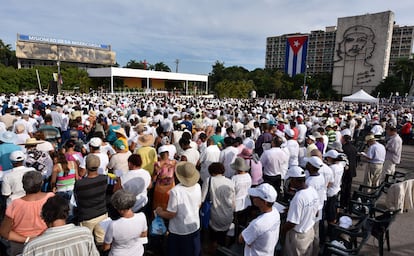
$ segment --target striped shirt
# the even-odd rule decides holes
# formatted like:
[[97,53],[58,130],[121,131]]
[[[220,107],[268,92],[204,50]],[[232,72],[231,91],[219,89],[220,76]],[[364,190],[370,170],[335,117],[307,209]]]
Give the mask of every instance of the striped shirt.
[[88,228],[76,226],[71,224],[61,226],[48,228],[42,235],[30,241],[25,245],[22,256],[33,256],[37,255],[48,256],[62,255],[69,256],[77,256],[82,255],[99,256],[99,253],[94,243],[94,239],[91,232]]

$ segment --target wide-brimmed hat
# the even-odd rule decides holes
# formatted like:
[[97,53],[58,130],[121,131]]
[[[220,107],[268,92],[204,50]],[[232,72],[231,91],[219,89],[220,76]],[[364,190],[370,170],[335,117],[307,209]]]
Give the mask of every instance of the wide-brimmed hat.
[[335,142],[334,141],[330,147],[330,149],[333,149],[339,152],[343,152],[342,145],[340,142],[336,141]]
[[142,124],[137,124],[133,129],[138,133],[144,132],[146,128],[145,125],[145,124],[140,123]]
[[371,140],[376,140],[375,135],[371,134],[367,135],[365,138],[365,142],[367,142]]
[[248,159],[252,158],[253,150],[249,148],[244,148],[241,153],[236,156],[246,159]]
[[35,145],[44,143],[46,141],[38,140],[35,138],[28,138],[25,143],[19,144],[20,145],[26,145],[24,146],[31,145]]
[[124,128],[118,128],[120,129],[115,129],[113,130],[115,133],[120,135],[124,137],[124,138],[128,138],[127,136]]
[[230,165],[231,168],[235,170],[246,171],[248,171],[250,168],[246,163],[244,159],[240,157],[237,157],[233,163],[231,164]]
[[196,184],[200,178],[200,175],[195,166],[195,165],[189,162],[185,161],[181,162],[179,162],[176,166],[176,171],[175,169],[176,176],[180,183],[187,187],[190,187]]
[[7,131],[0,133],[0,141],[4,142],[5,143],[14,143],[15,139],[16,141],[17,135],[13,132]]
[[92,117],[96,117],[97,115],[95,111],[94,110],[90,110],[88,113],[89,116]]
[[155,140],[154,136],[151,134],[145,134],[138,137],[138,144],[142,146],[150,146],[154,144],[154,140]]

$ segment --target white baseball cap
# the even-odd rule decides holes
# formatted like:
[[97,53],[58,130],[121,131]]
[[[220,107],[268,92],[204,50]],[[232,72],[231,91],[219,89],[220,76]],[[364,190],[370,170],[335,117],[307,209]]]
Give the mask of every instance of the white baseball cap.
[[285,131],[284,131],[286,135],[290,137],[294,137],[295,134],[293,130],[291,129],[285,129]]
[[304,158],[304,160],[305,162],[310,164],[314,167],[319,169],[323,164],[322,160],[318,157],[314,156],[306,158]]
[[297,166],[291,166],[288,170],[285,179],[287,180],[289,178],[298,178],[305,177],[305,173],[303,169],[301,167]]
[[9,158],[11,162],[20,162],[25,160],[26,158],[26,156],[22,151],[18,150],[17,151],[13,151],[10,155]]
[[248,193],[249,195],[254,197],[258,197],[264,200],[264,201],[272,203],[276,201],[277,195],[277,193],[273,186],[267,183],[262,183],[262,184],[256,187],[248,189]]
[[329,157],[334,159],[338,158],[339,154],[336,150],[330,150],[323,155],[324,158]]
[[90,143],[89,141],[90,146],[95,147],[100,147],[102,144],[102,140],[100,138],[96,137],[92,138],[91,137]]

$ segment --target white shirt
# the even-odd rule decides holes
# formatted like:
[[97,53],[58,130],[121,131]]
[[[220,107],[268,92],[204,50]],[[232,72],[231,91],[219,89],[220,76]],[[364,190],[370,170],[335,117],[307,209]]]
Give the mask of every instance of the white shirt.
[[328,188],[327,193],[328,197],[334,196],[335,195],[339,192],[341,188],[342,176],[344,171],[344,167],[343,165],[339,163],[336,163],[329,166],[331,168],[333,176],[333,181],[332,185]]
[[135,195],[137,200],[135,204],[132,209],[135,212],[137,212],[143,207],[147,204],[148,200],[147,194],[147,190],[151,182],[151,176],[147,170],[140,168],[142,169],[132,170],[128,171],[127,173],[121,176],[121,185],[124,190]]
[[265,150],[260,158],[260,162],[262,163],[263,169],[263,175],[272,176],[282,175],[282,178],[284,178],[284,174],[288,170],[284,170],[284,166],[288,166],[289,156],[285,151],[280,148],[276,147],[272,147],[271,149],[267,150]]
[[292,139],[286,141],[286,147],[289,151],[289,167],[294,166],[298,166],[299,164],[298,157],[299,159],[299,146],[298,142]]
[[308,176],[306,179],[306,185],[310,186],[314,188],[318,194],[319,198],[319,202],[318,211],[319,211],[318,215],[316,219],[318,221],[322,219],[322,212],[324,203],[327,199],[327,188],[326,186],[324,177],[320,174],[319,175],[313,176]]
[[169,232],[179,235],[185,235],[193,233],[200,228],[200,223],[199,210],[201,203],[201,187],[197,182],[194,186],[190,187],[186,187],[181,184],[177,185],[170,190],[169,199],[167,209],[168,211],[176,213],[176,216],[169,221]]
[[287,217],[287,221],[296,224],[294,230],[299,233],[305,233],[313,227],[315,223],[319,205],[320,204],[318,195],[316,191],[313,187],[309,186],[308,188],[297,191],[295,195],[291,201]]
[[244,173],[242,174],[238,174],[234,175],[231,179],[234,184],[235,188],[235,212],[241,211],[245,209],[249,206],[251,205],[250,197],[248,194],[248,190],[251,186],[252,185],[252,181],[251,177],[249,173]]
[[385,159],[386,151],[385,147],[381,144],[377,142],[373,143],[368,149],[367,154],[366,154],[369,159],[369,163],[373,163],[378,164],[384,163]]
[[235,171],[230,166],[234,161],[239,153],[239,152],[238,148],[231,146],[229,146],[227,147],[221,151],[219,161],[220,162],[224,165],[225,169],[224,177],[225,176],[229,178],[230,178],[234,175]]
[[192,147],[185,150],[181,153],[181,156],[185,156],[186,157],[188,162],[193,163],[195,166],[199,160],[200,156],[200,154],[196,147]]
[[200,173],[202,181],[205,182],[210,175],[208,171],[208,168],[212,162],[219,162],[220,154],[221,151],[217,145],[210,145],[202,152],[199,159],[201,168],[200,169]]
[[23,186],[22,179],[24,174],[30,171],[35,171],[35,169],[30,167],[21,166],[11,169],[10,172],[9,172],[4,175],[3,180],[1,191],[2,191],[2,195],[7,196],[8,196],[7,201],[7,205],[8,205],[14,200],[18,198],[20,198],[26,195],[24,188],[23,190]]
[[255,219],[251,221],[247,228],[242,231],[242,235],[245,242],[244,253],[245,256],[265,256],[274,255],[274,251],[277,243],[279,239],[280,217],[279,212],[275,209],[273,207],[271,212],[264,213],[260,215]]
[[213,230],[218,231],[227,231],[233,221],[234,208],[235,200],[235,187],[233,182],[229,179],[222,175],[218,175],[210,177],[211,183],[209,182],[209,178],[203,185],[202,190],[202,201],[204,201],[208,191],[209,183],[210,183],[210,199],[212,203],[209,225]]

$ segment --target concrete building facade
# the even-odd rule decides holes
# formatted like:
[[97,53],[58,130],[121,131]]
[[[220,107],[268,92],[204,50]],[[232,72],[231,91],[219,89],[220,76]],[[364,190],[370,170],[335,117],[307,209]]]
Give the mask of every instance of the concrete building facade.
[[[410,58],[413,52],[414,34],[414,26],[400,26],[394,24],[394,14],[390,11],[380,13],[341,18],[338,18],[337,26],[330,26],[323,30],[312,31],[307,34],[297,33],[271,37],[266,38],[266,53],[265,68],[273,68],[281,70],[285,70],[285,59],[286,43],[287,37],[295,35],[308,35],[309,39],[306,62],[307,66],[307,75],[312,75],[322,73],[331,73],[334,75],[333,82],[334,89],[340,94],[350,94],[362,88],[370,93],[384,77],[385,78],[395,65],[396,61],[403,58]],[[344,38],[344,34],[349,27],[359,28],[354,26],[361,26],[359,30],[365,30],[366,32],[375,31],[371,44],[375,43],[374,55],[369,58],[368,63],[362,63],[361,72],[368,76],[364,83],[361,84],[362,79],[358,80],[357,73],[349,69],[359,67],[351,65],[345,70],[338,55],[338,50],[341,50],[339,44]],[[366,64],[368,67],[373,60],[376,66],[375,77],[370,74],[365,74],[366,70],[362,71]],[[357,57],[347,56],[347,63],[351,61]],[[366,80],[371,80],[367,84]],[[346,32],[350,33],[350,29]],[[334,66],[336,70],[334,73]]]

